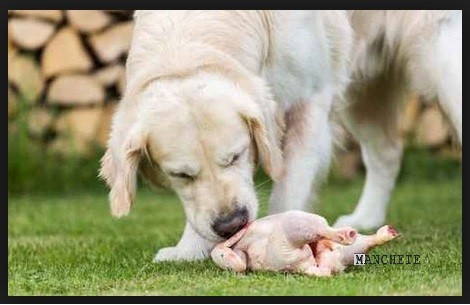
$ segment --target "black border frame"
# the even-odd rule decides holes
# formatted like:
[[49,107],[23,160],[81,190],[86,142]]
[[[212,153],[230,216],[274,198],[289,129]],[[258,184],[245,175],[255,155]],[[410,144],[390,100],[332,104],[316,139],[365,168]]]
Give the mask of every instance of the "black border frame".
[[[440,9],[463,9],[465,2],[456,0],[441,1],[437,0],[345,0],[319,1],[321,0],[279,2],[265,1],[238,3],[221,1],[217,3],[202,2],[192,3],[160,1],[149,1],[137,3],[129,1],[91,0],[70,1],[52,0],[3,0],[0,4],[8,9],[64,9],[183,9],[257,9],[261,8],[280,9],[292,8],[335,9]],[[104,297],[96,296],[8,296],[8,288],[7,283],[4,284],[0,302],[16,304],[21,303],[55,304],[68,303],[74,304],[85,303],[120,304],[145,303],[145,304],[166,303],[224,304],[231,303],[235,304],[250,303],[294,304],[321,303],[363,303],[367,304],[378,303],[427,303],[431,304],[444,303],[469,303],[465,293],[464,277],[469,264],[462,264],[462,296],[399,296],[395,297],[377,296],[362,296],[358,297],[346,296],[314,296],[304,297],[294,296],[268,297],[256,296],[252,297],[242,296],[225,297],[221,296],[214,297],[204,296],[142,296],[138,297],[130,296],[108,296]],[[4,208],[6,221],[4,221],[7,234],[8,230],[8,204]],[[462,261],[463,259],[468,237],[463,234]],[[6,259],[4,259],[4,276],[8,279],[8,267]],[[7,253],[8,238],[5,233],[1,236],[6,239],[3,253]],[[462,234],[468,225],[462,220]],[[462,214],[467,209],[463,203]],[[466,181],[462,172],[462,182]],[[464,202],[463,195],[464,186],[462,192],[462,201]],[[8,76],[3,83],[7,83]],[[6,52],[6,47],[2,51]]]

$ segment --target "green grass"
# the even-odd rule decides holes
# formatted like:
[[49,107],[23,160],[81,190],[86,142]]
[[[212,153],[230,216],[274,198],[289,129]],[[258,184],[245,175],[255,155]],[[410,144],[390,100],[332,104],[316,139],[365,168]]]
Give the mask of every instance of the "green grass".
[[[144,189],[138,194],[135,208],[128,217],[120,220],[113,219],[109,214],[106,193],[99,191],[75,194],[34,194],[9,196],[8,209],[8,295],[15,295],[462,295],[462,215],[461,172],[457,170],[452,173],[427,178],[406,169],[407,177],[400,180],[392,199],[387,220],[402,232],[402,237],[377,249],[372,253],[395,254],[421,254],[421,265],[373,265],[352,267],[344,273],[331,278],[312,278],[299,275],[264,272],[252,272],[242,276],[220,270],[209,260],[191,263],[151,263],[158,248],[175,245],[183,229],[184,217],[181,205],[171,192],[163,190],[152,192]],[[360,193],[362,181],[350,183],[332,183],[325,185],[321,193],[320,212],[332,223],[338,215],[351,211]],[[270,185],[265,185],[260,191],[261,215],[265,214]],[[451,173],[443,166],[435,166],[435,172]],[[422,165],[434,166],[438,161]]]
[[99,166],[98,160],[104,151],[94,146],[89,156],[78,156],[75,150],[76,148],[71,141],[68,155],[61,155],[52,152],[47,149],[47,144],[54,136],[49,132],[40,137],[31,135],[28,128],[29,121],[28,114],[31,108],[31,103],[21,98],[18,104],[18,112],[14,119],[8,121],[8,195],[14,195],[28,193],[49,193],[53,192],[57,193],[72,192],[79,190],[83,190],[104,191],[104,184],[96,182],[96,176]]

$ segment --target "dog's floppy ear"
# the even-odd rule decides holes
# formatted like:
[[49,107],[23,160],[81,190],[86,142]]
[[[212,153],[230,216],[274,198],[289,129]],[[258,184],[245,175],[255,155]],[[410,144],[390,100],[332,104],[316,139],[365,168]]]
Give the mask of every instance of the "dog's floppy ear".
[[267,89],[263,87],[255,91],[256,102],[247,107],[242,110],[242,116],[246,122],[253,138],[255,142],[258,154],[257,154],[263,168],[268,175],[275,181],[282,175],[283,169],[282,142],[281,144],[284,131],[284,119]]
[[148,152],[147,148],[144,149],[145,156],[141,159],[138,170],[142,177],[144,182],[149,186],[153,188],[160,187],[171,187],[168,180],[163,173],[160,167],[157,163],[153,161]]
[[113,120],[113,124],[108,143],[108,148],[101,160],[101,167],[99,176],[104,179],[111,189],[109,195],[112,216],[121,217],[128,214],[134,201],[137,181],[137,171],[142,154],[143,149],[145,149],[145,137],[141,129],[137,123],[129,124],[129,120],[124,119],[122,111],[118,110]]

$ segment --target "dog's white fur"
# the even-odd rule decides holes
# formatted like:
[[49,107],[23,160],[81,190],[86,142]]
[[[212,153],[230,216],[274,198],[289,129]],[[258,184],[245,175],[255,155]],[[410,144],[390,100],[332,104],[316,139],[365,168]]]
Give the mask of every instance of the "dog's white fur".
[[[198,259],[206,257],[214,244],[220,240],[210,227],[215,218],[238,207],[248,208],[250,220],[256,218],[257,204],[252,176],[257,158],[275,183],[270,202],[270,213],[293,209],[306,209],[309,201],[315,199],[313,186],[320,180],[328,166],[331,149],[330,115],[333,109],[337,111],[361,142],[368,173],[364,191],[357,209],[352,215],[338,219],[338,224],[352,224],[358,227],[372,227],[383,223],[387,203],[398,171],[401,147],[394,132],[397,106],[410,81],[414,90],[424,91],[430,97],[438,97],[461,136],[461,49],[448,46],[461,38],[461,13],[434,12],[377,12],[310,11],[136,11],[135,27],[127,64],[127,87],[114,119],[107,151],[102,161],[101,175],[111,187],[110,198],[112,213],[121,217],[129,212],[135,195],[137,169],[153,185],[165,179],[182,200],[187,220],[182,238],[175,247],[160,249],[155,260]],[[343,92],[350,100],[350,104],[343,103]],[[353,83],[347,87],[350,75]]]
[[349,104],[347,109],[341,113],[348,128],[360,143],[363,159],[367,170],[365,186],[357,207],[351,215],[343,216],[338,219],[334,226],[350,225],[360,229],[368,229],[380,226],[385,222],[387,206],[399,171],[403,147],[397,128],[401,108],[409,92],[417,92],[427,100],[437,100],[455,128],[460,144],[462,140],[462,11],[352,11],[349,16],[356,36],[356,44],[352,62],[352,81],[349,85],[347,96]]

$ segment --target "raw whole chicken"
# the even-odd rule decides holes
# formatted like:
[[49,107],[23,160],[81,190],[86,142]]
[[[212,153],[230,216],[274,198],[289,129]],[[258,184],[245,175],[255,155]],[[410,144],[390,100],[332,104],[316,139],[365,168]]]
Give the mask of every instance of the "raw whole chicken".
[[316,276],[329,276],[342,271],[348,266],[353,264],[354,253],[366,253],[374,247],[385,243],[400,235],[392,226],[383,226],[373,235],[359,235],[356,230],[350,227],[336,229],[329,226],[325,218],[318,215],[300,211],[290,211],[258,219],[247,225],[226,241],[217,245],[211,252],[211,256],[216,265],[224,269],[228,269],[237,272],[243,272],[247,270],[261,270],[284,271]]

